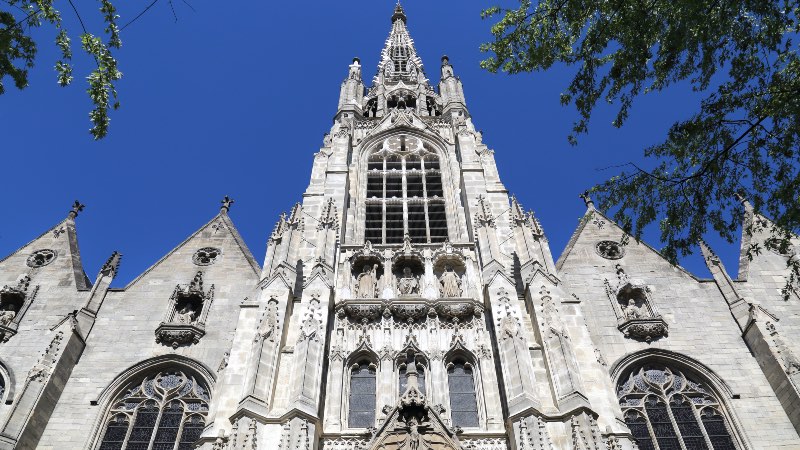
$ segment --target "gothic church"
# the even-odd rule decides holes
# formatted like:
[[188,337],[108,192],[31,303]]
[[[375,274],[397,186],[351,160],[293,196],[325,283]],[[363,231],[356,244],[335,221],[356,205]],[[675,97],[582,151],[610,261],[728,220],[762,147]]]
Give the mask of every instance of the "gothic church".
[[[741,261],[738,274],[730,274],[706,244],[701,249],[714,279],[702,279],[668,262],[647,244],[631,239],[586,198],[587,211],[559,260],[554,259],[541,223],[504,188],[492,153],[473,124],[460,81],[447,57],[442,57],[438,87],[428,79],[407,28],[407,18],[399,3],[391,17],[391,29],[370,87],[365,86],[360,60],[354,60],[343,83],[333,126],[313,160],[308,188],[287,215],[281,216],[270,237],[263,267],[254,259],[228,216],[232,201],[226,198],[216,216],[123,288],[110,288],[121,259],[113,253],[94,278],[87,277],[81,262],[75,225],[83,206],[77,202],[66,218],[0,262],[0,449],[185,450],[721,450],[800,449],[800,297],[782,298],[788,255],[767,252]],[[748,222],[768,223],[745,203]],[[742,248],[766,237],[758,232],[743,237]]]

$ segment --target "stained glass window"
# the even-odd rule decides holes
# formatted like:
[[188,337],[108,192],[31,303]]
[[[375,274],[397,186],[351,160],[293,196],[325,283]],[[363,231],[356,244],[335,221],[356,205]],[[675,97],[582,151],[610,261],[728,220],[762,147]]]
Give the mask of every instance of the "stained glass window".
[[454,426],[467,427],[475,427],[479,426],[478,420],[476,395],[474,379],[471,366],[462,360],[455,360],[448,366],[448,382],[450,401],[450,409],[452,421]]
[[448,233],[440,168],[438,157],[417,138],[411,136],[401,135],[388,138],[382,145],[381,149],[370,156],[367,165],[367,186],[365,220],[365,239],[375,244],[402,244],[404,234],[408,233],[414,243],[432,243],[443,242],[448,239]]
[[191,450],[203,429],[210,399],[205,388],[200,385],[194,378],[178,370],[162,372],[142,379],[132,384],[112,406],[103,436],[98,450]]
[[351,369],[348,424],[352,428],[365,428],[374,426],[375,419],[376,397],[376,377],[375,368],[367,361],[361,361]]
[[724,417],[720,412],[722,407],[711,390],[701,383],[679,371],[661,366],[645,366],[633,371],[618,387],[618,393],[625,420],[640,449],[646,450],[737,450]]

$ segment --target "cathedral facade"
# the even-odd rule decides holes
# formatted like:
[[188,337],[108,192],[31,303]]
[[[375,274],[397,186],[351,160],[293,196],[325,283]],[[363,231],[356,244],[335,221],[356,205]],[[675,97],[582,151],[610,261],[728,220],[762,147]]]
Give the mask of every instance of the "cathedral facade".
[[[84,206],[77,202],[66,218],[0,262],[0,449],[185,450],[713,450],[800,449],[800,297],[782,298],[789,254],[763,253],[740,261],[739,273],[732,277],[708,245],[700,244],[713,279],[702,279],[670,263],[648,245],[630,238],[585,197],[587,210],[561,257],[554,259],[541,223],[504,188],[491,151],[473,124],[460,81],[447,57],[442,57],[438,87],[428,79],[407,28],[407,17],[398,3],[374,79],[367,88],[359,59],[353,61],[343,82],[333,126],[313,160],[310,183],[297,204],[274,226],[261,267],[239,236],[228,214],[232,200],[224,198],[219,214],[123,288],[110,288],[122,256],[114,252],[93,280],[83,271],[75,226]],[[767,237],[756,228],[743,238],[742,248]],[[744,202],[749,224],[768,224]]]

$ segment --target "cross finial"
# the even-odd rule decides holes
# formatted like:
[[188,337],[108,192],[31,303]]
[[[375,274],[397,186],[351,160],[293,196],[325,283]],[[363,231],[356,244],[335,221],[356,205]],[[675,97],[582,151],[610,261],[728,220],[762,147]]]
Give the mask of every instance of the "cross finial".
[[68,212],[68,217],[72,219],[75,219],[78,215],[85,207],[85,205],[80,203],[77,199],[75,201],[69,213]]
[[590,208],[594,208],[594,204],[589,194],[589,191],[584,191],[583,193],[578,196],[585,202],[586,206]]
[[220,212],[223,213],[227,213],[231,206],[235,201],[228,196],[226,194],[221,202],[222,206],[221,205]]

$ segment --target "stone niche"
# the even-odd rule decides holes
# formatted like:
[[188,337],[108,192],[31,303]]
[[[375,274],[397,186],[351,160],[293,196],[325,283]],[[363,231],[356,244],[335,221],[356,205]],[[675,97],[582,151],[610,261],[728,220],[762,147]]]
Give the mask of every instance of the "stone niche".
[[383,277],[384,273],[384,267],[382,255],[372,247],[372,245],[368,240],[363,247],[354,253],[350,260],[352,279],[352,288],[351,290],[353,297],[361,299],[376,299],[380,297],[380,290],[381,286],[379,282]]
[[31,279],[28,275],[22,275],[16,283],[17,284],[3,286],[0,290],[0,341],[7,342],[17,331],[18,325],[34,298],[38,289],[38,286],[29,293],[29,287]]
[[434,251],[432,260],[433,264],[433,271],[438,283],[439,294],[443,298],[463,298],[466,287],[464,282],[466,271],[465,259],[462,253],[453,247],[449,242],[445,242],[442,247]]
[[407,233],[404,238],[404,243],[402,247],[393,254],[392,259],[392,272],[395,280],[394,289],[398,296],[403,297],[420,297],[422,292],[425,267],[424,257],[420,251],[412,246],[410,237]]
[[164,319],[155,332],[156,342],[176,348],[182,345],[197,344],[199,340],[205,333],[205,325],[207,317],[214,295],[214,285],[205,292],[203,286],[203,271],[199,271],[188,285],[177,285],[170,300]]
[[605,280],[606,291],[616,316],[619,330],[628,338],[649,342],[653,340],[668,336],[668,325],[658,311],[652,298],[650,288],[641,281],[630,279],[621,266],[617,264],[617,281],[616,286],[612,286],[608,279]]

